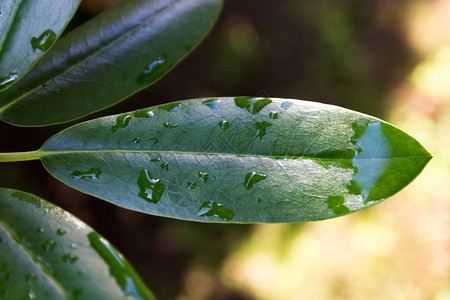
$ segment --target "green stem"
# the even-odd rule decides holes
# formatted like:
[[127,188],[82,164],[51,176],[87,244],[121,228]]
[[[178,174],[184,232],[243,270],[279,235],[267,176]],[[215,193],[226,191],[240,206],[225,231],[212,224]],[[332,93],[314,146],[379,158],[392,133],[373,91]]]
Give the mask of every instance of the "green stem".
[[0,153],[0,162],[12,162],[25,161],[36,160],[40,159],[42,155],[41,154],[39,150],[35,150],[37,151],[20,152]]

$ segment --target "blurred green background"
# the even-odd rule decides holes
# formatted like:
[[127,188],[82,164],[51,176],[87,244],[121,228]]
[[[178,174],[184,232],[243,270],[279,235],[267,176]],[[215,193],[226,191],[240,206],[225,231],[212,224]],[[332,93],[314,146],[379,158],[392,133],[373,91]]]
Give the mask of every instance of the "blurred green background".
[[[161,300],[246,299],[280,300],[301,299],[450,299],[450,2],[446,0],[325,0],[311,1],[297,0],[247,1],[227,0],[221,16],[211,34],[188,58],[156,84],[118,105],[84,119],[132,110],[175,100],[212,96],[257,95],[303,99],[338,105],[383,118],[404,130],[420,141],[435,157],[415,181],[394,197],[371,209],[333,220],[284,225],[218,225],[187,222],[156,217],[125,210],[73,190],[48,175],[39,162],[0,164],[0,182],[2,187],[16,188],[36,194],[66,209],[100,232],[122,251]],[[19,128],[0,123],[1,152],[38,149],[45,140],[69,124],[42,128]],[[72,25],[80,23],[119,1],[103,0],[85,0]]]

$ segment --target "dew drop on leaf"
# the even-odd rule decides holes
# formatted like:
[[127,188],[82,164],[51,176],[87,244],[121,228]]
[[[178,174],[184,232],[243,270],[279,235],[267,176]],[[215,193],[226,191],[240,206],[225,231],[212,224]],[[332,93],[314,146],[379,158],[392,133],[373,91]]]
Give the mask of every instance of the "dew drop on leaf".
[[66,232],[66,231],[62,229],[57,229],[56,233],[58,234],[56,235],[62,236],[67,233]]
[[263,122],[257,122],[254,124],[256,129],[257,129],[256,133],[256,137],[259,137],[260,139],[261,140],[264,135],[265,137],[266,133],[266,128],[272,126],[272,124],[266,121],[261,121]]
[[213,98],[202,102],[202,104],[210,108],[215,111],[219,109],[221,100]]
[[151,138],[150,140],[153,144],[157,144],[158,143],[158,139],[156,138]]
[[54,240],[50,240],[46,242],[45,242],[42,247],[46,252],[48,252],[54,249],[56,245],[56,242]]
[[246,175],[244,183],[246,189],[250,190],[253,186],[256,183],[267,178],[267,175],[261,174],[255,172],[251,172]]
[[36,274],[33,272],[31,273],[29,273],[26,277],[26,278],[28,285],[32,285],[36,282],[37,278]]
[[286,110],[290,108],[293,104],[292,102],[286,101],[281,104],[281,108],[285,109]]
[[186,186],[186,189],[191,190],[195,189],[197,188],[197,184],[192,182],[188,182]]
[[136,83],[140,85],[147,85],[155,81],[165,73],[169,70],[172,65],[172,63],[168,62],[166,58],[167,57],[160,57],[150,63],[147,67],[146,70],[139,75],[136,80]]
[[154,158],[150,159],[150,162],[159,162],[160,160],[160,158],[156,157],[158,158]]
[[141,138],[140,137],[136,137],[133,141],[133,143],[137,144],[141,142]]
[[344,214],[350,212],[350,209],[344,205],[345,197],[343,196],[329,196],[326,202],[328,206],[328,208],[332,210],[335,214]]
[[159,105],[159,108],[166,111],[171,112],[177,112],[181,110],[181,103],[171,103],[167,104]]
[[78,257],[72,254],[67,254],[63,256],[62,255],[62,259],[65,263],[70,264],[74,264],[78,259]]
[[35,293],[31,290],[29,290],[27,296],[28,296],[27,299],[30,300],[35,300],[36,298],[36,297]]
[[122,115],[116,118],[116,124],[110,128],[110,131],[114,133],[118,131],[120,128],[124,128],[128,127],[129,123],[132,118],[132,116],[130,115]]
[[78,180],[86,178],[94,180],[98,180],[102,172],[100,168],[91,168],[90,170],[86,171],[75,171],[71,173],[71,177],[75,180]]
[[149,119],[154,118],[155,114],[151,111],[145,110],[140,110],[133,113],[133,116],[137,118],[145,118]]
[[271,113],[270,111],[269,117],[272,119],[277,119],[278,117],[278,112],[274,111],[272,111]]
[[167,162],[163,163],[160,165],[163,170],[168,171],[169,171],[169,164],[170,163]]
[[223,120],[218,123],[219,127],[225,131],[230,127],[230,123],[228,121],[224,120]]
[[172,123],[165,123],[162,125],[166,128],[171,129],[178,127],[179,125],[174,123],[170,124]]
[[141,170],[137,182],[138,186],[140,190],[138,196],[143,199],[153,203],[157,203],[161,198],[165,190],[165,186],[159,179],[155,179],[147,169],[143,169],[145,170]]
[[209,174],[206,172],[198,172],[198,177],[202,182],[207,183],[207,182],[209,178]]
[[235,99],[235,104],[239,107],[247,110],[250,114],[255,114],[261,111],[264,107],[272,102],[270,99],[264,98],[243,97],[238,97],[236,98]]
[[12,73],[5,77],[0,77],[0,90],[5,87],[13,83],[18,77],[18,75],[14,73]]
[[45,31],[38,37],[32,37],[30,41],[32,48],[35,51],[37,49],[41,50],[43,52],[49,49],[56,39],[56,34],[51,30],[49,29]]
[[234,212],[221,204],[219,204],[214,201],[208,201],[203,203],[199,209],[197,216],[209,216],[207,217],[215,216],[225,220],[231,220],[234,216]]

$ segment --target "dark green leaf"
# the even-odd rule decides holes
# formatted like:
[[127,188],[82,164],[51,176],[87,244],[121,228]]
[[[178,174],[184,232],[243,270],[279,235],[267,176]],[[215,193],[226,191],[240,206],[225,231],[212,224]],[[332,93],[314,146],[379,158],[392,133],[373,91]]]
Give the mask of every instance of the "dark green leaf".
[[[254,106],[243,106],[240,98],[222,98],[214,100],[215,106],[209,105],[208,99],[188,100],[120,115],[101,118],[74,126],[54,136],[34,155],[41,158],[45,167],[56,177],[72,187],[127,208],[157,215],[209,222],[290,222],[326,219],[356,211],[376,204],[397,192],[415,178],[432,157],[415,139],[395,127],[376,118],[333,106],[303,101],[279,99],[253,99]],[[278,119],[271,118],[275,111]],[[265,124],[263,133],[260,124]],[[226,129],[223,122],[229,125]]]
[[80,0],[2,0],[0,4],[0,90],[9,86],[18,79],[24,75],[27,71],[50,47],[56,39],[62,32],[68,22],[76,10]]
[[0,188],[0,299],[6,300],[29,299],[44,299],[48,300],[75,299],[81,300],[100,299],[155,299],[128,262],[124,259],[120,253],[103,238],[82,222],[67,212],[33,195],[14,190]]
[[46,125],[68,121],[112,105],[154,82],[175,65],[197,45],[210,29],[220,10],[222,0],[128,0],[98,16],[61,38],[36,66],[17,84],[0,94],[0,119],[10,123],[27,126]]

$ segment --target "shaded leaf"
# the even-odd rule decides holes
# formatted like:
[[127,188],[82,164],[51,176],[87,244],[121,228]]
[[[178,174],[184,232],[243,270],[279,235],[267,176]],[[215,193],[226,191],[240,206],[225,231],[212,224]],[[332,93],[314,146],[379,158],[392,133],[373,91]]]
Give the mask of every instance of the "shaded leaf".
[[0,188],[0,299],[6,300],[27,299],[109,299],[155,299],[133,269],[120,253],[103,238],[82,222],[67,212],[33,195],[15,190]]
[[99,15],[62,37],[55,45],[21,81],[0,94],[0,119],[13,124],[27,126],[46,125],[68,121],[99,110],[116,103],[154,82],[173,67],[195,47],[209,31],[221,8],[221,0],[128,0]]
[[0,6],[0,90],[6,88],[23,76],[27,71],[50,47],[63,30],[75,12],[80,0],[60,0],[56,1],[52,0],[2,0]]
[[[178,102],[114,116],[100,118],[71,127],[48,140],[40,150],[31,154],[35,158],[40,158],[49,172],[70,186],[123,207],[152,214],[184,219],[208,222],[291,222],[326,219],[353,212],[376,204],[399,191],[416,177],[432,157],[415,139],[397,128],[376,118],[334,106],[304,101],[280,99],[253,99],[254,106],[242,105],[242,98],[215,98],[215,106],[205,105],[207,99],[197,99]],[[113,131],[117,124],[123,124],[124,116],[129,116],[129,122]],[[222,126],[224,119],[229,125],[226,131]],[[259,124],[265,124],[263,136]],[[278,119],[271,119],[275,111]],[[167,123],[178,126],[170,128]],[[135,143],[137,137],[141,142]]]

